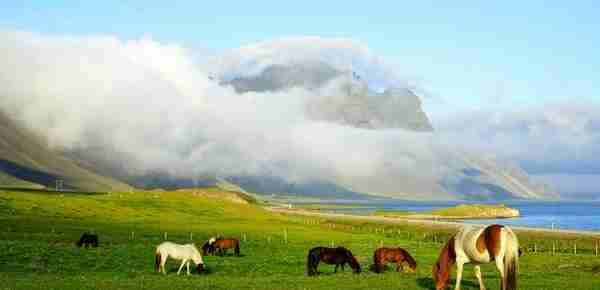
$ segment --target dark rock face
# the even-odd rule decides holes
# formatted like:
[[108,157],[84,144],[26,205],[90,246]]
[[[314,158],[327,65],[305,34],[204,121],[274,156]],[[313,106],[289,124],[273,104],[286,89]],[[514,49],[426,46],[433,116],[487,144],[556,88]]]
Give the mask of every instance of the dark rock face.
[[306,106],[306,113],[309,118],[320,121],[325,121],[348,126],[369,129],[384,129],[399,128],[416,131],[432,131],[433,129],[428,118],[422,109],[421,101],[418,96],[408,89],[389,89],[381,93],[372,92],[363,80],[354,73],[339,71],[323,63],[309,63],[285,66],[281,65],[273,65],[266,68],[258,75],[250,77],[238,78],[221,82],[222,85],[231,85],[237,93],[256,92],[275,92],[296,87],[300,87],[310,90],[318,89],[336,78],[342,79],[340,90],[341,94],[320,96],[309,101]]
[[256,92],[278,91],[295,87],[301,87],[309,89],[318,88],[336,77],[340,76],[343,73],[323,63],[308,63],[306,64],[299,64],[291,66],[273,65],[266,68],[260,74],[256,76],[241,78],[235,78],[229,81],[222,81],[221,85],[232,85],[237,93]]

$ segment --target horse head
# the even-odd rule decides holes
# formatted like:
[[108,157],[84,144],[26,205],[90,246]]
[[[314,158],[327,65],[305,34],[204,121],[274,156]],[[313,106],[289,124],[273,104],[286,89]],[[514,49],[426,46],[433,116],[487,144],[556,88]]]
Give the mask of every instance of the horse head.
[[202,263],[198,263],[196,269],[198,274],[200,274],[206,271],[205,265]]
[[361,267],[358,261],[357,260],[349,250],[346,250],[347,260],[347,261],[352,269],[353,269],[353,272],[357,274],[361,272]]
[[202,255],[207,255],[213,252],[213,247],[208,241],[204,243],[202,247]]
[[404,251],[404,259],[408,265],[409,266],[408,271],[411,272],[416,272],[417,265],[416,261],[408,252]]
[[454,237],[451,237],[442,250],[440,254],[438,259],[434,265],[432,269],[432,276],[434,281],[436,285],[436,290],[441,290],[446,289],[450,281],[450,277],[452,265],[455,261],[456,257],[454,246]]

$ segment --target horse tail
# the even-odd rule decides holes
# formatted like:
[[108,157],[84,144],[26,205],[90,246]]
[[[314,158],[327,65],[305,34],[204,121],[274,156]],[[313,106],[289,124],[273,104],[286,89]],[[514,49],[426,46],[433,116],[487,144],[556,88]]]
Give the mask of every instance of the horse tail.
[[161,257],[161,253],[157,251],[155,255],[155,268],[158,273],[160,271]]
[[509,227],[505,227],[506,237],[506,245],[504,259],[504,267],[505,279],[504,283],[505,290],[517,290],[517,279],[519,251],[518,239],[514,233]]
[[236,256],[240,256],[240,248],[239,241],[236,241],[235,246],[235,247],[234,251]]
[[380,271],[378,255],[378,250],[376,250],[373,255],[374,272],[379,273],[382,271]]

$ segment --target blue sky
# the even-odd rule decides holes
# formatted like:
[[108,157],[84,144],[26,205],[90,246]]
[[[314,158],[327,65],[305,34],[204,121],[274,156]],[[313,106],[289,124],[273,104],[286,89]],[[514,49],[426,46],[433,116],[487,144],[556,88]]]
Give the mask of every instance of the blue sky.
[[159,41],[171,41],[216,52],[261,40],[300,35],[346,37],[362,41],[397,67],[401,74],[417,81],[433,95],[442,97],[449,106],[473,107],[488,106],[510,106],[586,98],[600,101],[600,74],[596,70],[600,65],[600,56],[597,52],[600,42],[599,4],[592,1],[500,1],[491,4],[478,1],[389,1],[384,2],[372,1],[355,2],[347,1],[299,1],[295,3],[280,1],[247,1],[235,3],[223,1],[88,1],[84,4],[74,1],[16,1],[0,4],[0,27],[55,35],[59,34],[86,35],[109,34],[125,39],[134,39],[148,34]]

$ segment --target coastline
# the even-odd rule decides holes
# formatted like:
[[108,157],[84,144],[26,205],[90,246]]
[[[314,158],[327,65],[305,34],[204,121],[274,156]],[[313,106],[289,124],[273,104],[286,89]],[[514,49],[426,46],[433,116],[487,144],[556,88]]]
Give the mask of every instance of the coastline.
[[[429,219],[417,218],[409,216],[405,217],[394,217],[374,216],[358,215],[343,213],[333,213],[300,209],[291,209],[283,207],[271,206],[263,208],[269,211],[278,213],[287,214],[338,219],[348,219],[361,221],[365,221],[389,223],[408,223],[428,226],[434,228],[455,229],[465,224],[464,223],[446,219]],[[511,226],[511,228],[517,231],[530,232],[565,235],[576,235],[600,238],[600,231],[561,229],[553,229],[518,226]],[[471,225],[482,225],[484,224],[468,223]]]

